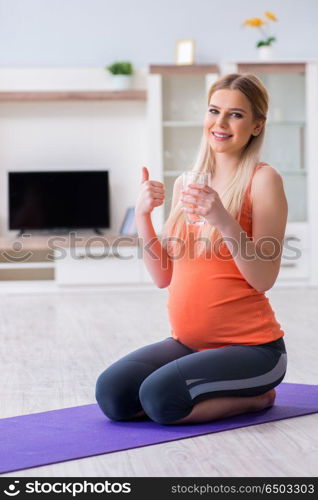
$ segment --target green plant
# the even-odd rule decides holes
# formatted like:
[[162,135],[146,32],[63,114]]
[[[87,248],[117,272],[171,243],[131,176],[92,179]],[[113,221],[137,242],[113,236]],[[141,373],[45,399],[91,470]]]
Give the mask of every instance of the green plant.
[[132,75],[133,73],[133,67],[131,63],[126,61],[122,61],[118,62],[114,62],[114,63],[104,68],[114,75]]

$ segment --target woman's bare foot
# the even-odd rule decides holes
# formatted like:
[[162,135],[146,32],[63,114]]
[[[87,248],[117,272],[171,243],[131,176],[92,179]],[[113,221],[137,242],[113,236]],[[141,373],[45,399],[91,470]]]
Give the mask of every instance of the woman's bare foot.
[[270,407],[274,405],[275,400],[276,396],[276,392],[275,389],[272,389],[268,391],[267,392],[255,397],[256,409],[255,407],[254,411],[259,411],[268,407]]
[[138,420],[138,419],[146,417],[146,415],[144,411],[143,410],[141,411],[129,418],[129,420],[136,420],[134,419]]

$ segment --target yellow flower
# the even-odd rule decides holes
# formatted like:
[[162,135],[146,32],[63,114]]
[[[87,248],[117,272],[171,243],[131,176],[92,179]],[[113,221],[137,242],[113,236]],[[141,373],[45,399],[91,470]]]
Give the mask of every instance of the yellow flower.
[[264,14],[266,17],[272,21],[277,21],[277,18],[275,14],[271,12],[267,11]]
[[262,26],[266,24],[266,22],[265,22],[260,18],[254,17],[256,18],[250,18],[244,21],[244,25],[252,27],[258,27]]
[[253,18],[253,26],[258,27],[259,27],[266,24],[267,23],[260,18]]

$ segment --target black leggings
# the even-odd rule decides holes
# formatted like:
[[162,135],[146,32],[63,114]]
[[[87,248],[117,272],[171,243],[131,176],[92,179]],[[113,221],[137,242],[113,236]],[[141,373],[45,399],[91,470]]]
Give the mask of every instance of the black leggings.
[[153,420],[162,424],[167,424],[185,417],[189,415],[194,405],[203,400],[225,396],[240,397],[254,396],[264,393],[278,385],[285,376],[287,364],[287,356],[283,338],[269,343],[254,346],[242,345],[234,345],[201,351],[194,351],[169,336],[165,340],[142,347],[127,355],[111,365],[99,376],[96,386],[96,399],[104,414],[112,420],[126,420],[143,410]]

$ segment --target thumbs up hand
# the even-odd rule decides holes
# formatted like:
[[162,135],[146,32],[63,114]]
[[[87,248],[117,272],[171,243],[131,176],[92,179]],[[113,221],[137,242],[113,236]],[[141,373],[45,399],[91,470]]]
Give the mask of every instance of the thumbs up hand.
[[148,167],[142,167],[142,176],[141,183],[145,182],[145,181],[149,180],[149,172],[147,168]]
[[153,181],[149,180],[149,172],[147,167],[142,167],[141,183],[140,188],[139,195],[135,207],[135,213],[141,215],[147,214],[151,213],[154,208],[163,204],[165,196],[165,188],[163,183],[157,181]]

